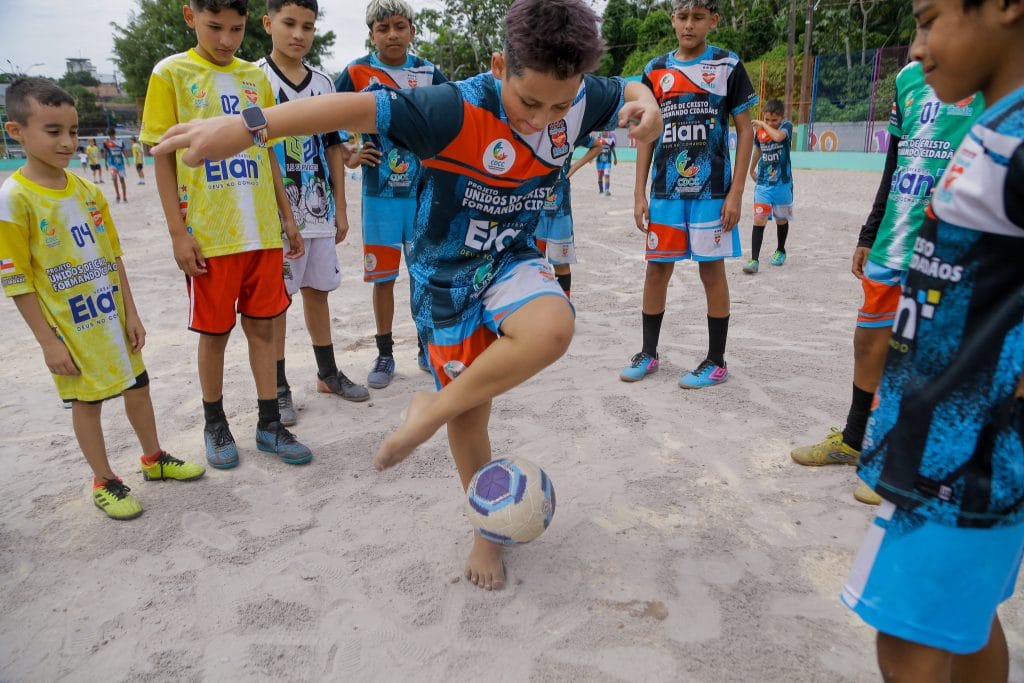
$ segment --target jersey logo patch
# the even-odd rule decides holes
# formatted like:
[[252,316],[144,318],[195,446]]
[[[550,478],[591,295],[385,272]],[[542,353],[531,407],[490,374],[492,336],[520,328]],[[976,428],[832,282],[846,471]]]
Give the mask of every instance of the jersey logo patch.
[[709,65],[704,65],[703,68],[702,79],[706,85],[710,85],[716,81],[717,77],[717,72],[716,67]]
[[661,88],[664,92],[670,91],[674,84],[674,77],[672,73],[665,73],[660,80],[659,84]]
[[569,151],[569,147],[567,137],[567,126],[565,118],[548,125],[548,133],[551,145],[551,153],[553,158],[565,156]]
[[485,169],[490,173],[494,175],[503,175],[509,171],[515,163],[516,155],[515,150],[511,142],[505,139],[498,139],[488,145],[483,156],[482,163]]
[[248,101],[252,104],[257,104],[258,100],[258,92],[254,83],[247,82],[243,82],[243,91]]

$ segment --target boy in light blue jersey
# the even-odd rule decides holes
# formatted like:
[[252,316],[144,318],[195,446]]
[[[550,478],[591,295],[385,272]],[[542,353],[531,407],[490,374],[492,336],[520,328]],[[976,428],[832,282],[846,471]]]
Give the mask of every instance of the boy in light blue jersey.
[[754,195],[754,223],[751,242],[751,258],[742,270],[748,274],[756,274],[759,269],[759,258],[767,220],[774,219],[777,227],[778,245],[770,260],[772,266],[782,266],[786,259],[786,243],[790,220],[793,215],[793,183],[790,150],[793,130],[792,122],[784,119],[784,104],[779,99],[772,99],[766,102],[764,109],[764,120],[755,120],[751,122],[756,132],[754,141],[755,151],[751,159],[750,176],[756,183]]

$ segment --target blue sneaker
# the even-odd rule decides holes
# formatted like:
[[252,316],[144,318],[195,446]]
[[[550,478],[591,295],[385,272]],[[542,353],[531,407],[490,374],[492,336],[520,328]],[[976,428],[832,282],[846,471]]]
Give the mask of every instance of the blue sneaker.
[[206,452],[206,458],[211,466],[218,469],[228,469],[236,467],[239,460],[236,445],[227,423],[222,421],[209,424],[204,428],[204,437]]
[[773,254],[770,260],[770,264],[773,266],[781,266],[785,264],[786,258],[786,253],[777,249]]
[[367,382],[368,386],[375,389],[381,389],[387,387],[390,383],[395,371],[395,361],[393,357],[378,356],[375,361],[368,375]]
[[632,357],[629,365],[620,372],[620,380],[628,382],[636,382],[642,380],[646,375],[651,374],[657,371],[659,366],[659,358],[651,356],[643,352],[639,352]]
[[426,373],[430,374],[432,371],[427,358],[426,354],[420,353],[418,356],[418,363],[420,370]]
[[284,463],[291,464],[304,464],[310,462],[313,456],[309,448],[298,441],[293,434],[286,429],[280,422],[271,422],[264,428],[257,427],[256,438],[257,447],[260,451],[277,454]]
[[742,271],[747,274],[757,274],[759,270],[759,263],[757,259],[750,259],[747,264],[743,266]]
[[686,389],[699,389],[708,387],[723,383],[728,379],[729,375],[727,368],[723,366],[718,366],[710,360],[706,359],[696,369],[679,378],[679,386]]

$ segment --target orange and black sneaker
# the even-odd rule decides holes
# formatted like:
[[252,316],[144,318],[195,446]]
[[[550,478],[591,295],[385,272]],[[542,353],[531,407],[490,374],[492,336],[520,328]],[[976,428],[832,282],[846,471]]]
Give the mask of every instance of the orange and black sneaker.
[[111,518],[119,520],[126,520],[133,519],[142,514],[143,510],[140,504],[133,496],[129,495],[130,489],[119,479],[115,478],[98,483],[94,482],[92,493],[95,505]]

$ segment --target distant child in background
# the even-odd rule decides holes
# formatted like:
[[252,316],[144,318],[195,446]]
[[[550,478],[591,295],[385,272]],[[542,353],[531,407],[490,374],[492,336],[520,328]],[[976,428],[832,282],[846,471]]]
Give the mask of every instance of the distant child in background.
[[[707,43],[707,34],[719,23],[718,0],[673,0],[671,20],[680,48],[647,63],[642,82],[653,91],[662,108],[666,128],[656,145],[638,143],[633,215],[637,228],[646,234],[646,268],[642,306],[642,348],[619,374],[622,381],[637,382],[659,369],[658,343],[666,307],[668,287],[676,262],[691,259],[697,262],[707,305],[708,353],[695,369],[679,377],[680,388],[699,389],[724,383],[729,375],[724,357],[729,324],[730,298],[724,259],[741,255],[740,238],[736,228],[754,140],[748,110],[759,102],[739,56]],[[728,118],[732,116],[738,133],[734,170],[730,164]],[[648,203],[647,184],[653,159],[654,171]]]
[[617,160],[615,136],[614,131],[603,132],[598,138],[601,147],[595,163],[597,175],[598,189],[599,193],[610,197],[610,181],[612,164],[617,165]]
[[85,150],[87,156],[90,169],[93,175],[93,182],[104,183],[101,167],[101,154],[95,138],[91,138],[88,145]]
[[118,235],[102,192],[95,185],[66,170],[77,144],[78,118],[73,97],[54,83],[45,78],[19,78],[6,91],[7,132],[23,145],[28,161],[0,186],[0,279],[5,295],[13,298],[19,312],[35,336],[62,400],[71,403],[73,428],[80,448],[93,473],[92,497],[95,505],[111,518],[126,521],[142,514],[142,507],[109,464],[101,420],[103,401],[123,395],[125,411],[142,449],[141,466],[144,480],[193,480],[202,476],[205,468],[169,456],[160,446],[145,368],[141,354],[147,336],[134,302],[123,262]]
[[88,160],[88,156],[85,151],[85,147],[81,145],[77,147],[76,151],[80,164],[83,176],[88,176],[88,167],[89,163]]
[[144,185],[145,183],[144,165],[145,161],[144,152],[141,145],[138,141],[137,137],[133,136],[131,139],[131,151],[138,177],[137,185]]
[[107,138],[104,142],[104,151],[106,163],[110,171],[118,204],[122,201],[127,202],[127,197],[125,177],[125,165],[128,154],[122,141],[116,138],[116,131],[111,127],[107,132]]
[[[367,389],[354,383],[337,367],[332,336],[328,294],[339,287],[341,278],[336,245],[345,239],[349,230],[345,192],[345,161],[347,153],[337,132],[324,135],[301,136],[284,139],[274,147],[293,214],[303,239],[305,253],[297,259],[284,258],[284,278],[289,297],[301,292],[304,316],[317,367],[316,388],[318,392],[335,394],[348,401],[365,401],[370,397]],[[335,86],[329,77],[305,64],[302,60],[312,47],[318,10],[317,0],[269,0],[262,25],[272,38],[273,52],[258,63],[269,78],[277,103],[332,93]],[[274,319],[274,340],[277,362],[277,397],[282,425],[296,424],[297,418],[285,369],[287,312]]]
[[[362,222],[364,261],[364,281],[373,284],[372,302],[376,327],[375,343],[379,352],[367,376],[367,385],[379,390],[389,385],[396,370],[393,353],[394,289],[403,253],[409,247],[417,205],[416,191],[422,172],[420,161],[408,150],[391,146],[389,141],[374,135],[364,135],[362,145],[348,162],[353,166],[363,165],[362,204]],[[415,33],[413,8],[404,0],[370,0],[366,10],[366,21],[375,51],[348,64],[335,83],[338,92],[359,92],[369,87],[382,85],[398,88],[412,88],[441,83],[447,80],[435,65],[408,52]],[[423,341],[418,338],[418,364],[422,370],[429,372]]]
[[586,154],[574,163],[571,155],[562,166],[558,180],[547,194],[535,234],[538,248],[552,266],[559,284],[568,298],[571,294],[571,264],[577,263],[574,241],[574,228],[571,207],[571,188],[569,180],[579,169],[601,154],[602,146],[600,138],[592,136],[579,147],[588,146]]
[[750,178],[755,181],[754,204],[754,220],[751,243],[751,258],[743,268],[743,273],[752,274],[758,273],[760,252],[767,222],[771,218],[776,221],[778,245],[769,263],[774,266],[782,266],[786,259],[786,243],[790,221],[793,216],[793,183],[790,150],[793,128],[792,123],[784,118],[785,109],[782,100],[771,99],[766,102],[764,109],[764,120],[751,120],[755,130],[754,151],[750,168]]

